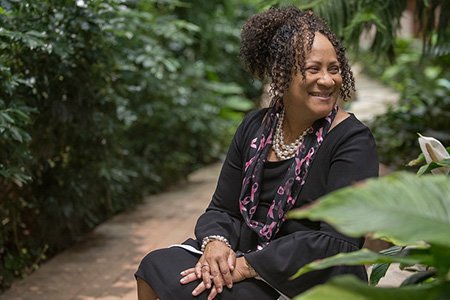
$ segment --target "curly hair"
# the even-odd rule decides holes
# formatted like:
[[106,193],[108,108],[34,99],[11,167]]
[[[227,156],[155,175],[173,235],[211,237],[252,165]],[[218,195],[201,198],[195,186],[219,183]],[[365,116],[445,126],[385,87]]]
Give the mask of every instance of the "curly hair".
[[350,98],[351,92],[355,90],[354,78],[345,54],[345,49],[335,35],[329,28],[325,21],[309,10],[303,11],[293,6],[279,8],[271,8],[250,18],[244,25],[241,32],[241,40],[240,55],[245,67],[254,77],[263,80],[267,77],[271,79],[270,87],[272,96],[271,105],[275,105],[283,96],[284,91],[288,88],[292,77],[292,72],[300,72],[305,79],[305,57],[311,50],[315,34],[318,32],[326,36],[333,46],[336,52],[342,78],[342,83],[340,91],[340,95],[343,100]]

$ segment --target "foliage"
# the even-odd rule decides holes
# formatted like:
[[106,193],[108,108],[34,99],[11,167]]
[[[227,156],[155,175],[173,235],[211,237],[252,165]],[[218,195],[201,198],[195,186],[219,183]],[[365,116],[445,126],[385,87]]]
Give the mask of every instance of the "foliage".
[[442,174],[447,175],[450,171],[450,147],[445,148],[440,141],[434,138],[430,137],[426,137],[419,134],[418,140],[422,153],[415,159],[406,164],[411,167],[418,166],[422,165],[417,173],[418,175],[429,174]]
[[389,108],[385,114],[377,117],[369,124],[377,141],[378,151],[382,162],[394,166],[401,167],[405,160],[411,160],[420,153],[415,146],[417,132],[436,137],[445,144],[450,144],[450,68],[450,55],[427,57],[420,58],[420,48],[411,40],[399,40],[397,46],[398,57],[395,64],[391,65],[386,61],[377,59],[368,53],[360,56],[360,60],[365,62],[363,66],[365,71],[380,78],[385,83],[390,85],[401,93],[399,101],[395,106]]
[[[401,246],[408,246],[387,250],[391,253],[374,253],[366,249],[346,254],[341,254],[308,264],[299,270],[296,276],[314,270],[323,269],[335,265],[378,264],[378,269],[371,279],[373,285],[385,274],[389,263],[396,262],[406,265],[420,264],[428,267],[427,273],[416,273],[407,278],[400,288],[391,289],[368,287],[351,277],[337,278],[329,283],[315,288],[295,299],[322,299],[331,293],[347,293],[351,299],[445,299],[450,289],[450,282],[448,276],[450,269],[450,243],[448,239],[450,235],[450,184],[448,175],[425,175],[421,177],[405,172],[397,172],[379,179],[372,179],[356,187],[348,187],[329,194],[316,204],[308,208],[292,211],[289,216],[295,218],[306,218],[326,221],[345,234],[356,236],[369,234],[389,241]],[[408,286],[417,282],[422,282],[417,286]]]
[[447,296],[450,291],[450,286],[448,283],[443,285],[433,285],[433,284],[422,286],[407,286],[399,288],[378,288],[367,285],[356,278],[348,275],[332,279],[328,284],[310,290],[301,295],[294,298],[296,300],[324,300],[335,299],[358,300],[444,300],[448,299]]
[[[300,1],[278,0],[260,1],[263,9],[274,5],[285,5],[294,3],[302,9],[311,9],[328,21],[331,28],[344,42],[344,44],[358,52],[360,43],[360,36],[370,31],[374,31],[374,36],[367,50],[379,56],[387,57],[392,60],[396,56],[395,46],[400,27],[400,20],[410,1],[406,0],[387,0],[383,1],[361,0],[304,0]],[[423,43],[424,54],[441,55],[450,54],[450,29],[449,25],[450,15],[450,2],[443,0],[416,0],[412,3],[414,8],[413,12],[416,24],[418,24]]]
[[[237,63],[239,25],[253,9],[249,4],[238,5],[233,1],[215,1],[213,7],[190,6],[177,0],[158,1],[110,0],[34,0],[30,1],[2,0],[0,8],[0,223],[0,290],[8,286],[14,277],[21,277],[37,267],[39,262],[75,241],[84,233],[109,216],[138,202],[144,194],[158,191],[175,182],[200,165],[220,158],[237,121],[252,104],[245,98],[254,94],[258,86],[250,83]],[[234,3],[235,13],[224,14],[228,3]],[[214,16],[217,27],[206,21],[209,15]],[[214,55],[207,51],[208,47],[216,49]],[[196,24],[195,15],[204,22]]]
[[[390,108],[386,114],[378,117],[370,126],[376,139],[381,161],[393,167],[403,167],[403,162],[418,155],[415,145],[416,132],[436,137],[446,143],[450,143],[450,108],[450,37],[450,1],[440,0],[417,0],[413,1],[401,0],[378,1],[364,0],[304,0],[293,3],[303,9],[312,9],[326,20],[332,29],[353,52],[365,71],[382,78],[383,82],[393,86],[400,92],[400,104]],[[422,46],[414,41],[406,41],[398,38],[401,18],[406,8],[412,9],[414,17],[414,23],[418,25],[416,34],[422,41]],[[280,0],[272,1],[260,1],[260,8],[265,9],[273,5],[290,5],[294,1]],[[368,40],[365,51],[361,51],[361,36],[367,36]]]

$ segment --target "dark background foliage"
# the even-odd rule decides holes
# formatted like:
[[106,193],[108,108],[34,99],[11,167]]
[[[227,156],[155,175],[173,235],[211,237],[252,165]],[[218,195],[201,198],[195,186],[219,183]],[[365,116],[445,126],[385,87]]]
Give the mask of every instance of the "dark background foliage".
[[[113,214],[133,206],[146,194],[159,191],[183,178],[195,168],[220,158],[242,113],[250,109],[260,94],[261,82],[252,81],[243,71],[238,61],[240,27],[245,19],[256,11],[293,2],[280,0],[191,0],[187,1],[169,0],[0,0],[0,290],[6,288],[15,277],[21,277],[38,267],[40,262],[77,240],[87,231]],[[449,104],[450,102],[448,0],[402,0],[303,0],[296,3],[302,8],[312,8],[326,19],[350,49],[359,50],[359,36],[365,29],[377,27],[375,38],[367,53],[359,51],[359,58],[367,72],[394,86],[401,94],[401,102],[371,124],[383,163],[400,166],[418,154],[416,131],[440,139],[448,146],[450,142]],[[418,34],[424,42],[397,40],[399,20],[408,3],[414,3],[416,20],[422,29]]]
[[[79,0],[2,0],[0,10],[0,221],[0,289],[7,287],[14,278],[22,276],[38,266],[39,262],[74,242],[84,233],[113,214],[132,206],[146,194],[156,192],[176,182],[201,165],[220,158],[242,113],[253,106],[247,98],[256,96],[259,87],[244,74],[237,59],[240,25],[250,12],[250,6],[231,1],[207,1],[208,5],[195,1],[184,3],[174,0],[161,1]],[[212,13],[216,21],[210,23]]]
[[389,108],[386,113],[375,118],[370,124],[377,143],[379,154],[383,163],[398,168],[406,168],[406,162],[415,158],[420,152],[417,140],[419,133],[425,136],[431,136],[439,140],[446,146],[450,145],[450,55],[431,55],[421,56],[421,46],[417,40],[407,39],[398,39],[396,45],[397,58],[394,65],[369,53],[361,54],[360,60],[365,62],[364,67],[367,72],[398,91],[400,96],[398,104]]

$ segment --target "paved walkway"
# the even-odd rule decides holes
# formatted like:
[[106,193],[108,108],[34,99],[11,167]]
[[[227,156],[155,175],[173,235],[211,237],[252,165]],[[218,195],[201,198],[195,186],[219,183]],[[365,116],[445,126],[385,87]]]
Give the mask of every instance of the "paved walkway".
[[0,297],[1,300],[89,300],[93,299],[112,300],[129,300],[136,299],[134,272],[141,258],[152,249],[158,248],[181,242],[192,234],[196,219],[204,210],[214,190],[220,166],[219,164],[214,164],[198,171],[189,176],[188,181],[167,192],[148,197],[143,203],[131,211],[120,214],[99,226],[81,242],[56,256],[27,278],[14,284],[12,288]]
[[[212,195],[220,167],[219,163],[204,168],[190,175],[186,182],[178,185],[167,192],[148,197],[144,202],[131,211],[123,213],[100,225],[82,241],[53,258],[24,280],[17,281],[10,290],[0,296],[0,300],[89,300],[93,299],[112,300],[120,299],[127,300],[137,299],[133,274],[141,258],[150,250],[180,242],[192,235],[196,219],[204,210]],[[397,98],[392,91],[355,72],[357,76],[357,101],[353,103],[351,109],[361,120],[366,121],[384,110],[386,103],[391,103]],[[384,284],[395,284],[403,277],[394,270]]]

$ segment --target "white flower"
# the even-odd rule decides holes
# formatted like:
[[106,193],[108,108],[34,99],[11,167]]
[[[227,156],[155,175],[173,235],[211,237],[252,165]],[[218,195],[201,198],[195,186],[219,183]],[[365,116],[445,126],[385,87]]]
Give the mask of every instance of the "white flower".
[[85,8],[87,7],[87,3],[83,0],[76,0],[76,5],[79,7]]
[[[436,138],[421,136],[418,139],[421,150],[425,157],[427,164],[433,162],[437,162],[445,159],[449,159],[450,155],[440,141],[439,142]],[[435,175],[440,174],[447,175],[450,171],[450,167],[439,167],[430,171]]]

